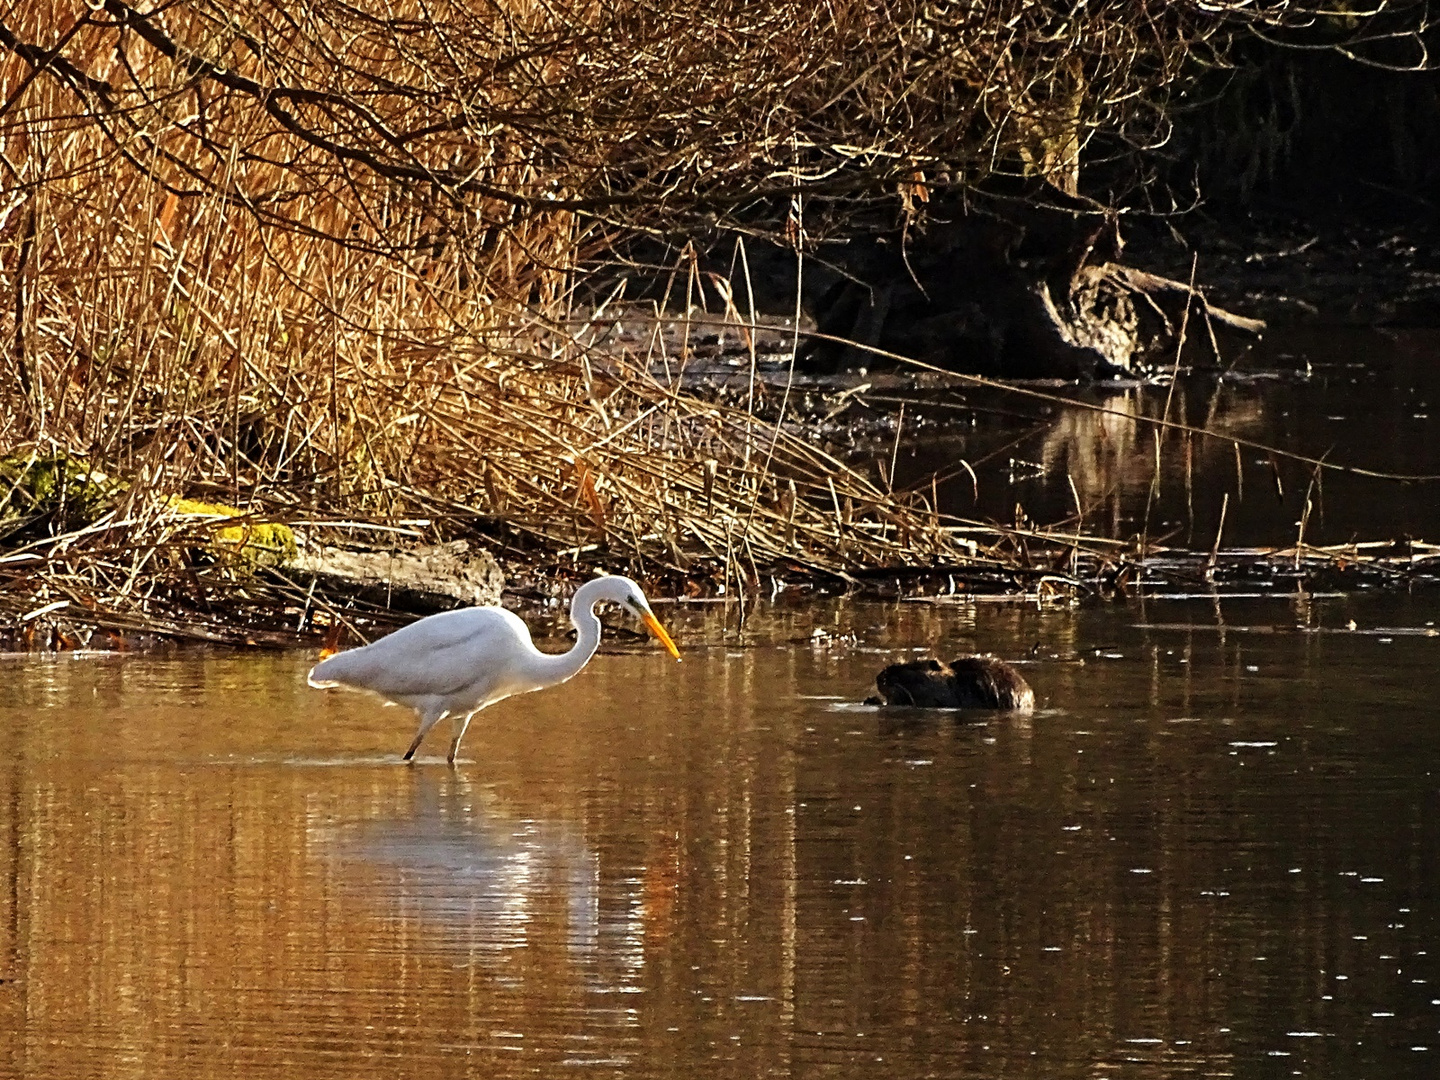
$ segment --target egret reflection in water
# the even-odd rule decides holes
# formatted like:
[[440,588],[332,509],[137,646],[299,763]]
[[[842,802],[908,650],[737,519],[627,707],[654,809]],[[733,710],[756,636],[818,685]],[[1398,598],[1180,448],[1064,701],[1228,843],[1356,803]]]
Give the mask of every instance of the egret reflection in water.
[[434,950],[489,968],[502,978],[515,952],[526,949],[563,957],[579,970],[585,990],[623,991],[627,974],[643,965],[643,929],[638,899],[628,895],[622,882],[614,903],[603,904],[599,857],[574,827],[562,822],[507,816],[491,794],[456,776],[417,775],[413,795],[413,813],[311,829],[311,839],[340,870],[344,894],[388,918]]

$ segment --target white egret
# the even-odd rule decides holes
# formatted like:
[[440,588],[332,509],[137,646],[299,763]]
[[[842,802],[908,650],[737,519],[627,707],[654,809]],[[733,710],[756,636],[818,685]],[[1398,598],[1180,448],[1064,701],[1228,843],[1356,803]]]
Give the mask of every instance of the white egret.
[[563,683],[578,673],[594,655],[601,637],[601,623],[593,611],[598,602],[613,602],[639,618],[653,636],[678,660],[679,650],[655,616],[637,583],[617,575],[600,577],[583,584],[573,596],[570,613],[578,634],[576,644],[564,654],[544,654],[534,646],[527,626],[516,614],[497,606],[475,607],[444,612],[426,617],[368,645],[336,654],[320,662],[310,670],[308,683],[316,688],[343,687],[368,691],[416,711],[420,723],[405,758],[409,762],[427,733],[444,717],[450,717],[455,730],[447,760],[452,764],[471,718],[477,712],[508,697]]

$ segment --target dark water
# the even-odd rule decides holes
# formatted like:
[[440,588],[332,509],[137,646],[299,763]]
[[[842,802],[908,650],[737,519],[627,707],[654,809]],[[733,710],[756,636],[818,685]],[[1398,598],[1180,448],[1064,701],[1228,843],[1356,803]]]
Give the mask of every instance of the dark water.
[[[961,516],[1009,523],[1019,511],[1040,524],[1076,523],[1077,499],[1085,531],[1122,539],[1144,534],[1174,546],[1209,549],[1219,528],[1222,503],[1226,496],[1224,546],[1291,545],[1306,517],[1305,540],[1321,544],[1440,537],[1440,483],[1406,483],[1326,470],[1243,444],[1247,441],[1340,465],[1402,475],[1440,475],[1440,331],[1319,328],[1278,332],[1220,372],[1193,372],[1170,384],[1142,385],[1118,391],[1057,391],[1105,412],[1045,403],[1006,391],[968,391],[947,404],[909,405],[910,426],[899,448],[881,446],[879,468],[886,474],[893,454],[897,484],[929,495],[934,473],[942,509]],[[1141,418],[1168,415],[1169,419],[1212,432],[1216,438],[1167,432],[1156,442],[1154,427]],[[871,406],[899,415],[900,394],[871,393]]]
[[[851,605],[758,612],[740,634],[717,607],[662,610],[687,653],[679,666],[652,650],[603,654],[569,686],[501,704],[473,724],[455,771],[431,756],[413,768],[398,764],[411,721],[364,698],[304,688],[305,657],[6,658],[0,694],[0,1075],[22,1077],[764,1077],[1428,1077],[1440,1072],[1440,922],[1436,596],[1176,600],[1043,612],[1021,606]],[[855,708],[876,668],[921,646],[949,655],[979,646],[1017,657],[1039,649],[1025,669],[1042,703],[1036,716],[983,721]]]

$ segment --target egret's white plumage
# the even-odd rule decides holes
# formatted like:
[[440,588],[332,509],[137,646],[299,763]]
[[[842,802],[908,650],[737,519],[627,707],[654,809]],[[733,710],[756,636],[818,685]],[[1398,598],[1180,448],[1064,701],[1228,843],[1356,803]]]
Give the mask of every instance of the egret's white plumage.
[[654,615],[640,587],[624,576],[599,577],[579,587],[571,603],[571,616],[577,631],[576,645],[564,654],[544,654],[535,647],[525,623],[512,612],[497,606],[462,609],[431,615],[371,644],[331,656],[317,664],[309,673],[309,685],[319,688],[340,686],[372,692],[390,701],[416,710],[420,727],[405,757],[409,761],[430,729],[442,718],[451,716],[455,731],[448,758],[452,763],[469,722],[474,713],[505,698],[565,682],[579,672],[597,651],[602,627],[594,612],[595,604],[612,601],[641,619],[648,629],[678,660],[679,652]]

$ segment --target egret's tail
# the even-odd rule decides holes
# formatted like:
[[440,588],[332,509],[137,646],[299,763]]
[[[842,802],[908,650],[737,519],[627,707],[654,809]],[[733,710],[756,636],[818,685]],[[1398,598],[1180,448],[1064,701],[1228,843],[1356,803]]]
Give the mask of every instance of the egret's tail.
[[320,661],[310,670],[307,680],[309,685],[314,688],[325,689],[344,685],[346,664],[341,662],[350,654],[340,653]]

